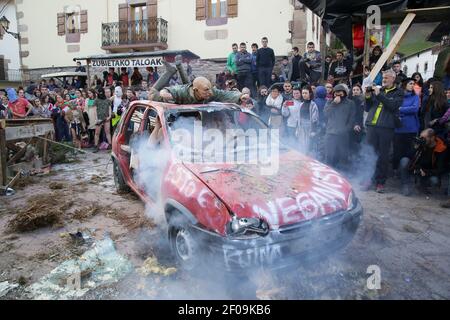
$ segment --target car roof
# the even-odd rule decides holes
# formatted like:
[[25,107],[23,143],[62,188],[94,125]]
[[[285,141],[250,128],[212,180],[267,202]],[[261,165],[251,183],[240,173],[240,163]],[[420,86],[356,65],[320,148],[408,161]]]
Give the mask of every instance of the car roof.
[[174,104],[145,100],[139,100],[141,101],[136,101],[132,104],[138,104],[142,105],[143,104],[149,107],[153,107],[163,112],[172,112],[196,110],[209,110],[213,111],[228,110],[239,110],[241,109],[239,105],[232,103],[226,103],[212,102],[205,104]]

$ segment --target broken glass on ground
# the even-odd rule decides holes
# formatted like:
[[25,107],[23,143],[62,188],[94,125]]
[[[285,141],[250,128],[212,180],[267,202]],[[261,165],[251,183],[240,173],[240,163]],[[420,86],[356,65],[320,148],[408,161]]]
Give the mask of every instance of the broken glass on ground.
[[112,241],[108,236],[104,239],[98,242],[94,243],[93,248],[87,251],[79,258],[66,261],[60,265],[38,281],[27,288],[28,295],[32,299],[46,300],[55,299],[63,300],[80,298],[89,291],[101,285],[107,285],[117,282],[130,272],[132,268],[131,262],[117,252]]

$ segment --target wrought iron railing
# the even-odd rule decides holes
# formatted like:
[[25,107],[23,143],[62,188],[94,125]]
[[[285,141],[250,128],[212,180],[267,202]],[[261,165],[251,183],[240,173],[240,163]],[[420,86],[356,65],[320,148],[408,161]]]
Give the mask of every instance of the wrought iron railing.
[[11,69],[7,70],[0,70],[0,81],[7,81],[16,82],[20,82],[25,79],[25,75],[23,71],[19,69]]
[[167,43],[168,26],[168,22],[161,18],[150,19],[133,21],[108,23],[102,25],[102,46],[112,46],[127,45],[151,43]]

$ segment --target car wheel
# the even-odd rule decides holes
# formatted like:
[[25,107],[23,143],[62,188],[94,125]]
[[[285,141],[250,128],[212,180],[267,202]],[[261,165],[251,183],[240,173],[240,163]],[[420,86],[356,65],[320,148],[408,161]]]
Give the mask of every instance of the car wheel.
[[193,235],[192,228],[187,220],[179,213],[171,214],[169,221],[169,227],[168,229],[170,246],[178,264],[182,269],[190,271],[196,268],[199,262],[198,256],[199,252],[197,241]]
[[113,159],[113,172],[115,185],[117,192],[122,193],[131,191],[130,190],[130,189],[127,184],[126,184],[121,171],[118,164],[116,160]]

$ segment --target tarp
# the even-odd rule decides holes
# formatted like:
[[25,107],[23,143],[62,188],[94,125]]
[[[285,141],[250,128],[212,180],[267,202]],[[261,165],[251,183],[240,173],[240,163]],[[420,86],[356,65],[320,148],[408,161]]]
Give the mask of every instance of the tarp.
[[412,9],[445,6],[450,2],[447,0],[396,0],[389,1],[373,0],[301,0],[300,2],[323,19],[323,23],[324,27],[334,33],[344,44],[348,49],[352,50],[352,22],[355,17],[365,17],[367,8],[372,5],[380,6],[381,14],[391,12],[402,11],[406,9]]

